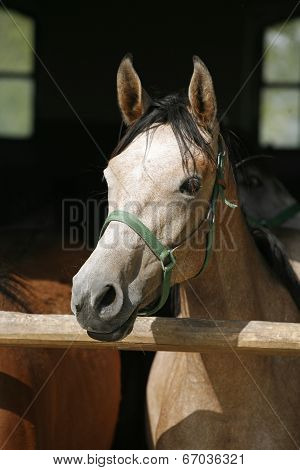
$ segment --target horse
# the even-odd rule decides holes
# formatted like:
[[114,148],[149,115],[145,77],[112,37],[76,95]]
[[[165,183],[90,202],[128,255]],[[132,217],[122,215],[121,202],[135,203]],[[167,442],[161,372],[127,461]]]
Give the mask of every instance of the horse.
[[[193,59],[194,68],[187,95],[174,94],[154,99],[147,94],[133,65],[131,56],[127,54],[121,62],[117,75],[117,94],[122,117],[128,128],[115,149],[104,173],[108,186],[109,213],[96,248],[73,279],[71,307],[80,325],[98,340],[115,341],[129,334],[138,315],[152,314],[162,307],[171,285],[179,284],[181,305],[179,317],[201,319],[242,320],[251,324],[251,320],[299,322],[299,304],[296,304],[287,288],[272,270],[257,247],[238,202],[237,187],[231,160],[220,131],[213,82],[207,67],[196,55]],[[300,443],[300,399],[298,391],[300,384],[300,362],[298,358],[253,355],[212,351],[208,353],[160,352],[156,353],[147,384],[147,414],[149,446],[156,449],[283,449],[298,448]]]
[[[236,165],[238,169],[243,169],[238,173],[238,188],[241,205],[249,219],[273,229],[281,227],[300,230],[300,205],[294,197],[289,192],[282,182],[263,166],[259,164],[260,160],[265,155],[255,155],[247,158]],[[268,160],[273,157],[265,156]]]
[[[109,350],[94,351],[83,349],[12,348],[2,347],[0,351],[0,449],[111,449],[118,416],[120,397],[120,360],[118,352]],[[40,314],[51,314],[70,313],[71,279],[76,269],[88,255],[82,251],[62,251],[60,237],[48,229],[1,229],[0,234],[1,239],[0,302],[0,311],[15,311]]]
[[300,205],[294,197],[289,192],[282,182],[272,174],[272,170],[261,163],[271,162],[273,158],[266,156],[255,155],[246,158],[236,164],[239,195],[242,208],[250,225],[255,226],[264,226],[274,233],[278,239],[282,242],[288,254],[292,266],[300,280],[300,253],[299,249],[300,235]]

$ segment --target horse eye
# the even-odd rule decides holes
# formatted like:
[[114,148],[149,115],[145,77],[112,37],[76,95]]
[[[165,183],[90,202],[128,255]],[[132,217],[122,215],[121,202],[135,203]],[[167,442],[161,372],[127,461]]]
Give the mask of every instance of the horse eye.
[[262,186],[262,182],[257,176],[253,175],[249,177],[249,183],[251,187],[256,188]]
[[186,193],[190,195],[194,195],[200,190],[201,186],[201,181],[199,177],[195,176],[193,176],[184,181],[180,187],[180,192],[182,193]]

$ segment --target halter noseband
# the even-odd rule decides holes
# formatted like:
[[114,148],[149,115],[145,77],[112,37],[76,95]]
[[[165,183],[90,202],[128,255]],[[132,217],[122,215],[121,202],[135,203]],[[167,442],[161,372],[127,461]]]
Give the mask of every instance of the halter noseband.
[[[101,230],[100,239],[111,221],[117,221],[127,225],[140,236],[153,253],[161,263],[163,274],[161,296],[157,304],[154,308],[137,313],[141,316],[149,316],[154,314],[164,306],[170,292],[172,271],[176,264],[176,259],[173,253],[175,250],[184,244],[186,240],[172,249],[162,244],[156,237],[153,232],[146,227],[134,214],[125,211],[115,210],[108,215]],[[238,207],[226,199],[224,193],[225,188],[224,177],[224,165],[226,154],[222,138],[220,135],[219,142],[219,148],[217,160],[216,176],[211,197],[208,211],[197,230],[206,222],[208,223],[208,230],[206,234],[206,242],[205,257],[200,269],[195,277],[201,274],[208,264],[212,251],[214,239],[216,211],[216,206],[219,194],[226,205],[232,208]]]

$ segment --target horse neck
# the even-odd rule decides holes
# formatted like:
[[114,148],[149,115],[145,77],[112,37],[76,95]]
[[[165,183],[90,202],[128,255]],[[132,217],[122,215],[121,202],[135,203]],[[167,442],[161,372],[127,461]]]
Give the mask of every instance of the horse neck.
[[[280,283],[269,268],[259,252],[245,222],[243,214],[239,208],[233,209],[227,207],[223,217],[220,210],[221,203],[219,203],[215,224],[215,247],[205,271],[197,277],[184,282],[180,287],[181,309],[181,316],[200,318],[248,320],[290,321],[294,322],[299,321],[298,310],[286,289]],[[236,185],[232,171],[228,166],[226,173],[227,188],[226,193],[227,199],[237,201]]]

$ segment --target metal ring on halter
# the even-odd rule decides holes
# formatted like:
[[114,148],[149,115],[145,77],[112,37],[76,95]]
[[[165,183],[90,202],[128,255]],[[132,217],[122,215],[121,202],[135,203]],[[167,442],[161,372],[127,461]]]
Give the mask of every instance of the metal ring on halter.
[[[166,250],[162,252],[160,256],[160,260],[162,268],[163,271],[172,270],[176,263],[176,260],[172,252],[174,250]],[[164,264],[165,260],[167,260],[169,257],[169,262],[168,264]]]
[[204,221],[206,220],[208,221],[210,226],[212,226],[215,222],[215,211],[214,211],[212,206],[210,205],[206,218],[205,217]]

